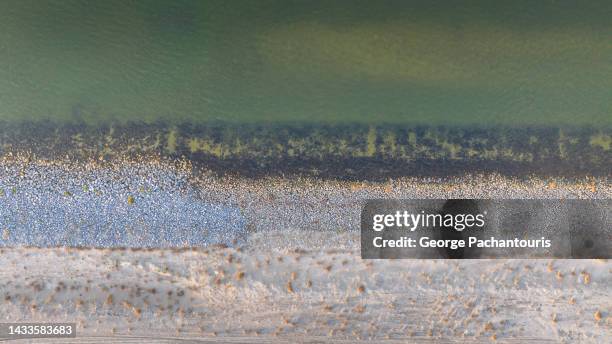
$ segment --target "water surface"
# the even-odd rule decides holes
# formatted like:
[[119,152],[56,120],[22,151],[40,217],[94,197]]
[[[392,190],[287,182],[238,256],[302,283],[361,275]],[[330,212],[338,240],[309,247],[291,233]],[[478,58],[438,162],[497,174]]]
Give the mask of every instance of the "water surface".
[[477,124],[611,125],[612,95],[612,3],[605,1],[576,2],[568,1],[544,2],[518,1],[507,3],[483,1],[434,3],[427,1],[99,1],[68,0],[60,1],[9,0],[0,2],[0,120],[39,120],[100,122],[132,120],[190,122],[226,121],[235,122],[332,122],[449,124],[470,125]]

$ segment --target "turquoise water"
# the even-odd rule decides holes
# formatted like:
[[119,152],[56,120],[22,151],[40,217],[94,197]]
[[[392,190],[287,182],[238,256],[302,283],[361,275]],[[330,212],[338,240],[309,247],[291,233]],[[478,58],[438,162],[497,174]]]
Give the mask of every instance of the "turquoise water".
[[612,125],[612,3],[607,1],[572,2],[568,1],[544,2],[518,1],[505,3],[485,1],[458,2],[356,1],[63,1],[5,0],[0,2],[0,121],[39,120],[100,122],[129,120],[191,122],[222,121],[239,122],[328,122],[461,124]]

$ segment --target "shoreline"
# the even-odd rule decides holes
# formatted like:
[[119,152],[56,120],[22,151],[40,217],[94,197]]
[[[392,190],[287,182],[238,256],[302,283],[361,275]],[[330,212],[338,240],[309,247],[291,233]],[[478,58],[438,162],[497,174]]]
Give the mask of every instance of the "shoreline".
[[247,178],[284,177],[309,177],[326,179],[362,181],[383,181],[390,178],[413,177],[443,177],[495,173],[511,177],[523,177],[527,176],[580,178],[586,176],[611,177],[609,167],[612,163],[612,130],[608,128],[538,126],[474,128],[444,126],[339,124],[335,125],[273,125],[241,125],[225,123],[195,124],[139,123],[87,125],[45,122],[13,123],[4,123],[0,136],[0,155],[23,154],[42,159],[70,159],[83,162],[90,160],[136,159],[150,157],[165,159],[184,159],[201,169],[210,170],[222,176],[228,174]]

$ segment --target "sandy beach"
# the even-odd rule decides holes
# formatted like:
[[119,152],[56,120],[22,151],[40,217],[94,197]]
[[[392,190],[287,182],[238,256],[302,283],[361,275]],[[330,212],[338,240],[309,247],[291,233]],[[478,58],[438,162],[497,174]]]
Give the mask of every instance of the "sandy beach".
[[[243,179],[194,172],[189,166],[164,161],[76,164],[15,159],[5,161],[0,176],[4,214],[0,277],[1,321],[56,321],[77,322],[78,342],[118,341],[123,342],[207,342],[313,342],[322,341],[355,342],[359,340],[429,342],[602,342],[612,334],[610,315],[612,267],[608,261],[599,260],[362,260],[359,251],[359,216],[364,200],[379,198],[611,198],[612,188],[606,179],[586,178],[579,180],[525,178],[520,180],[499,176],[471,176],[442,179],[409,178],[379,183],[302,179]],[[44,227],[56,240],[68,239],[62,246],[55,241],[37,242],[37,236],[15,236],[23,226],[33,225],[27,216],[46,207],[33,207],[40,196],[58,194]],[[124,228],[113,241],[80,234],[79,245],[103,248],[64,248],[74,244],[67,229],[85,223],[100,230],[118,224]],[[103,206],[128,217],[100,217],[76,210]],[[176,209],[203,217],[196,225],[184,218],[171,216]],[[171,222],[176,237],[158,237]],[[237,209],[236,215],[218,216],[219,212],[206,210]],[[127,241],[129,230],[139,232],[139,241]],[[210,219],[208,232],[200,225]],[[197,232],[199,236],[184,237],[180,235]],[[159,249],[165,245],[185,248]],[[197,205],[180,209],[187,203]],[[26,247],[35,244],[43,248]]]
[[9,249],[2,249],[0,294],[3,298],[0,317],[4,321],[76,322],[78,337],[74,342],[204,342],[211,341],[234,342],[356,342],[370,340],[382,342],[486,342],[517,343],[566,342],[601,343],[612,335],[609,286],[612,281],[612,266],[608,261],[592,260],[478,260],[456,261],[430,260],[361,260],[357,250],[275,250],[252,246],[246,249],[219,248],[183,250]]

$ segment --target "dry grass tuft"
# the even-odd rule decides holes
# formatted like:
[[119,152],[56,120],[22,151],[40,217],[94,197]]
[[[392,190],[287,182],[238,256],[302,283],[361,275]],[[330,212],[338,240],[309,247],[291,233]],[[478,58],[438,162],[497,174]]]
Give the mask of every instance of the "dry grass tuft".
[[140,308],[134,307],[132,310],[133,314],[138,318],[140,318],[142,313],[142,310]]
[[84,305],[84,301],[80,299],[78,299],[75,304],[76,308],[80,308]]
[[601,321],[602,317],[602,313],[598,310],[594,313],[594,317],[597,322]]
[[581,274],[583,278],[583,283],[586,285],[590,284],[591,280],[591,275],[587,272],[585,271],[581,273]]

